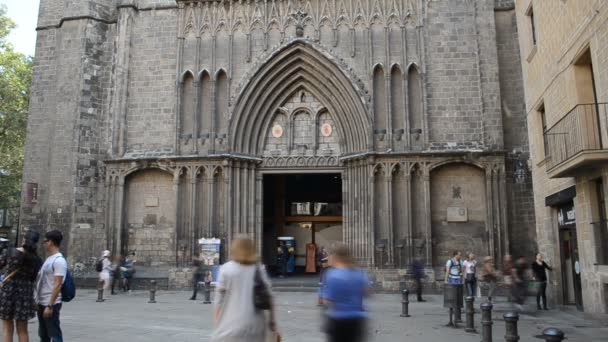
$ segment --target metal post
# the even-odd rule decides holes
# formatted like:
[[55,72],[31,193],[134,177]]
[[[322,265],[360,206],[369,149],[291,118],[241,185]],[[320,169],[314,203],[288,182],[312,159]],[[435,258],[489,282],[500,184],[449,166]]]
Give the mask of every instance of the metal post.
[[520,338],[518,334],[518,321],[519,317],[518,313],[514,312],[508,312],[503,315],[506,325],[505,342],[517,342]]
[[98,289],[98,294],[96,302],[104,302],[103,295],[104,291],[103,287],[99,288]]
[[481,319],[482,326],[482,342],[492,342],[492,324],[493,326],[492,317],[492,310],[493,306],[491,302],[486,302],[481,304],[482,320]]
[[403,317],[410,317],[409,312],[409,291],[406,289],[405,288],[402,292],[402,312],[400,316]]
[[469,296],[465,298],[466,307],[465,310],[466,316],[465,327],[465,331],[474,333],[476,332],[474,318],[475,311],[474,306],[474,301],[475,297]]
[[460,285],[457,285],[456,308],[455,306],[455,318],[454,316],[455,323],[462,323],[462,307],[463,291],[464,287],[461,283]]
[[151,283],[150,295],[150,299],[149,299],[148,303],[156,303],[155,298],[157,284],[155,280],[152,280]]
[[204,284],[204,300],[203,304],[211,304],[210,294],[211,292],[211,286],[210,282],[205,281]]
[[549,342],[560,342],[564,340],[565,338],[564,332],[556,328],[548,328],[543,331],[542,338]]

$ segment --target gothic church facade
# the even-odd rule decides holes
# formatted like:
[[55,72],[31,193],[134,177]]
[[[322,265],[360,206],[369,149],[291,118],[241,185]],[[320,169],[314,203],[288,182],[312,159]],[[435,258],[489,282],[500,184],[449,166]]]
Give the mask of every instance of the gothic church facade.
[[[248,234],[256,240],[261,253],[272,256],[275,240],[291,224],[311,221],[321,227],[333,227],[332,234],[319,232],[317,238],[348,243],[360,264],[385,275],[396,274],[414,258],[422,258],[430,270],[439,269],[454,249],[499,258],[506,253],[533,254],[535,236],[531,178],[527,167],[528,145],[513,0],[41,0],[26,153],[21,229],[62,229],[68,238],[66,248],[71,264],[84,264],[106,247],[118,254],[136,250],[138,262],[149,267],[175,267],[197,255],[199,237],[220,237],[226,246],[236,234]],[[289,213],[288,196],[298,202],[297,190],[278,191],[280,178],[301,175],[300,182],[315,174],[332,174],[339,182],[336,211],[324,218],[332,223],[324,226],[321,219]],[[385,276],[387,288],[393,278]]]

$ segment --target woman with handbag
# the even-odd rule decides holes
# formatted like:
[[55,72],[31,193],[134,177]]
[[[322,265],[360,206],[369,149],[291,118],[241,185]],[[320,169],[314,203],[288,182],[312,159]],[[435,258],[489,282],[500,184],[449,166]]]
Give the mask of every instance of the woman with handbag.
[[[232,241],[230,252],[231,260],[220,267],[216,288],[214,315],[215,328],[212,337],[212,341],[219,342],[266,342],[267,332],[277,335],[272,297],[270,290],[270,282],[264,267],[259,263],[254,242],[248,238],[238,238]],[[268,316],[265,311],[269,311]]]
[[6,268],[5,276],[0,286],[0,318],[3,322],[3,342],[12,342],[15,326],[16,328],[19,342],[27,342],[29,339],[27,327],[27,322],[36,316],[36,306],[34,300],[34,282],[42,264],[42,261],[36,251],[39,238],[39,233],[32,231],[28,231],[24,237],[22,247],[11,249],[8,255],[0,261],[0,268]]

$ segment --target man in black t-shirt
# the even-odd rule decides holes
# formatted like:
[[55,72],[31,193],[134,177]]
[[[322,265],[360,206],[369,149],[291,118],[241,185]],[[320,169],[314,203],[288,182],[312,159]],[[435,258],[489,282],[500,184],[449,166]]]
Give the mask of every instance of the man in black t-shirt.
[[[548,310],[547,306],[546,291],[547,283],[547,279],[546,268],[550,271],[553,269],[545,263],[543,257],[542,253],[537,253],[535,262],[532,263],[532,269],[534,278],[538,283],[537,296],[536,294],[537,308],[539,310],[543,309]],[[541,298],[543,305],[541,309]]]

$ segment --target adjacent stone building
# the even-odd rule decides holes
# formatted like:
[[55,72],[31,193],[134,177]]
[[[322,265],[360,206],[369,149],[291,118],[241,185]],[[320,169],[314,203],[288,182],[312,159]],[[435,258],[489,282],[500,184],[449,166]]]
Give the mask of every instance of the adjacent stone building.
[[526,100],[534,190],[538,246],[555,269],[550,275],[550,288],[553,300],[559,304],[576,304],[579,308],[592,313],[606,313],[608,309],[608,234],[606,222],[607,209],[605,199],[608,194],[608,148],[607,122],[608,116],[608,2],[600,0],[576,1],[517,0],[516,7]]
[[64,230],[67,236],[67,251],[71,264],[85,265],[105,247],[119,254],[135,250],[139,264],[162,269],[186,264],[198,251],[200,237],[219,237],[224,241],[223,258],[232,237],[243,232],[255,238],[266,262],[273,263],[277,237],[285,235],[296,237],[297,266],[305,264],[306,243],[328,246],[339,240],[351,246],[359,262],[375,272],[382,286],[396,287],[397,276],[415,258],[422,258],[430,271],[440,269],[453,250],[471,251],[480,256],[491,255],[500,260],[504,253],[532,255],[536,248],[523,93],[514,3],[506,0],[88,0],[41,0],[25,167],[21,228]]

